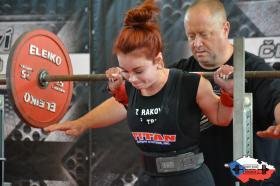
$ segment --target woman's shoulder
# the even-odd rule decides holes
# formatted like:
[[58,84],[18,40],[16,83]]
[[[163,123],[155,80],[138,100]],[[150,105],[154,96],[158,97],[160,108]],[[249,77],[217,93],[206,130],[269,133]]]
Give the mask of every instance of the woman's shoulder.
[[193,73],[177,69],[170,69],[171,74],[175,74],[172,76],[177,76],[177,79],[174,78],[174,83],[178,81],[178,78],[181,78],[181,84],[180,82],[181,88],[181,89],[185,89],[187,91],[193,90],[195,92],[197,91],[201,76],[198,74]]

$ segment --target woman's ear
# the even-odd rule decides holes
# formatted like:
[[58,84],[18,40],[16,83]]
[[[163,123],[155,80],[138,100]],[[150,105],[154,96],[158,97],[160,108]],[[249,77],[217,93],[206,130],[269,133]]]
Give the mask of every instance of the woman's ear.
[[161,52],[160,51],[156,57],[155,56],[154,62],[157,66],[158,69],[162,69],[164,66],[163,57]]

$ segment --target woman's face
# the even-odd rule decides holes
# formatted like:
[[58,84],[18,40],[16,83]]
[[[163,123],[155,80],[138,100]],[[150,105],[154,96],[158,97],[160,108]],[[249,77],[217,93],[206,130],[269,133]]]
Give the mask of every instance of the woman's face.
[[137,89],[141,90],[142,89],[147,89],[153,86],[158,80],[160,76],[159,73],[159,64],[155,63],[154,60],[150,59],[149,60],[143,52],[144,51],[136,50],[127,54],[119,53],[118,52],[117,56],[119,63],[120,68],[123,69],[122,76],[128,81]]

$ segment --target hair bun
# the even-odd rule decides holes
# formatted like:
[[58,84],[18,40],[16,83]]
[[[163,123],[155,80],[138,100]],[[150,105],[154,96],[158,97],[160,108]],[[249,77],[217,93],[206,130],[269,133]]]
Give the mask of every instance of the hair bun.
[[158,21],[156,21],[156,16],[158,15],[159,11],[159,9],[155,4],[154,0],[146,0],[143,4],[135,8],[128,11],[124,20],[124,25],[128,27],[135,27],[146,28],[147,25],[154,24]]

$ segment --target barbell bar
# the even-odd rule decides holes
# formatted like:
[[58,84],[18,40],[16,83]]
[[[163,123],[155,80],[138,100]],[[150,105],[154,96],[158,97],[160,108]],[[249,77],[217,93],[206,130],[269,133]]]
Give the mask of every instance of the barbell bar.
[[[103,81],[107,80],[106,74],[90,74],[70,75],[53,75],[43,74],[48,72],[44,71],[41,75],[42,75],[40,79],[39,77],[39,83],[51,82],[62,81]],[[255,78],[253,79],[262,78],[280,78],[280,71],[245,71],[245,77],[248,78]],[[214,72],[190,72],[193,73],[198,74],[208,79],[213,79]],[[6,78],[4,78],[0,76],[0,85],[6,85]]]
[[[47,75],[42,77],[41,81],[44,82],[64,81],[98,81],[107,80],[107,78],[105,74],[86,74],[82,75]],[[280,78],[280,71],[245,71],[245,78],[253,78],[255,79],[260,78]],[[198,74],[208,79],[213,79],[214,73],[215,72],[190,72],[193,73]],[[228,78],[233,78],[233,75]]]

